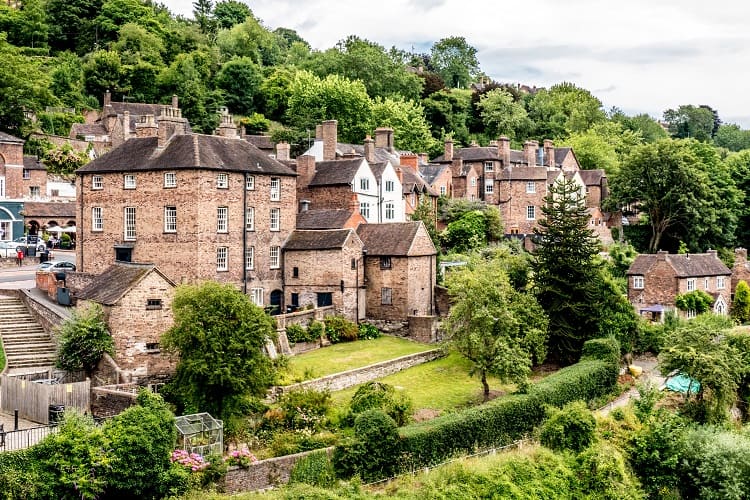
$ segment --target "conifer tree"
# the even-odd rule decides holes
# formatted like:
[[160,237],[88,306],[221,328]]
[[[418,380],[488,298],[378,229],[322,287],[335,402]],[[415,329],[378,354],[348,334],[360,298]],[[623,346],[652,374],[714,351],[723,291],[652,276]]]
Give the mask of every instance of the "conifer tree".
[[750,319],[750,287],[744,280],[740,280],[737,284],[735,291],[734,299],[732,304],[731,315],[734,320],[742,324],[747,323]]

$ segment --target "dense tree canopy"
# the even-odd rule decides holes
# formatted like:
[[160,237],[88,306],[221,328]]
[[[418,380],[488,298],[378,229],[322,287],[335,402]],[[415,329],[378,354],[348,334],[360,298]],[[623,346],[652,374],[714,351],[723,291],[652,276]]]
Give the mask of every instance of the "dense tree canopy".
[[430,58],[430,65],[448,86],[455,88],[467,88],[479,72],[479,63],[476,57],[477,50],[469,44],[464,37],[455,36],[441,39],[432,46]]

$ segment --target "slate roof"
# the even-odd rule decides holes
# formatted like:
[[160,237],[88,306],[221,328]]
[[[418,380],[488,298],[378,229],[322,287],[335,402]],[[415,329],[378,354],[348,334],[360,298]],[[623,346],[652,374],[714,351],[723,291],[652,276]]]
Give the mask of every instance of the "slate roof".
[[579,170],[578,172],[583,181],[585,185],[590,186],[595,185],[599,186],[602,182],[602,179],[606,177],[604,170],[600,169],[593,169],[591,170]]
[[83,123],[74,123],[71,127],[71,135],[74,137],[90,135],[101,136],[105,136],[109,133],[101,123],[95,123],[91,124]]
[[23,205],[23,212],[25,217],[56,218],[60,218],[75,219],[76,215],[76,202],[33,202],[25,201]]
[[319,162],[315,163],[316,172],[309,185],[326,185],[351,184],[364,159],[365,158],[355,158],[353,159],[335,160]]
[[511,167],[502,170],[500,173],[500,179],[505,180],[548,180],[548,172],[546,167]]
[[428,184],[433,184],[437,178],[448,166],[445,164],[429,164],[427,165],[420,165],[419,170],[422,177]]
[[[461,148],[454,151],[454,157],[461,158],[465,161],[499,160],[498,149],[496,146],[481,147],[473,146],[475,147]],[[555,161],[555,165],[559,166],[565,158],[568,153],[571,149],[570,147],[564,147],[560,148],[554,147]],[[527,163],[522,150],[512,150],[510,152],[510,164],[525,164]],[[444,154],[437,157],[434,162],[446,162]]]
[[555,147],[554,151],[555,153],[555,165],[557,166],[561,165],[572,148],[568,147]]
[[174,136],[162,150],[157,147],[158,141],[156,137],[132,138],[106,154],[97,158],[75,172],[76,174],[133,171],[143,171],[185,169],[206,169],[280,175],[297,175],[292,169],[272,158],[248,142],[237,138],[192,134]]
[[7,143],[15,143],[22,144],[25,142],[24,140],[3,132],[0,132],[0,142]]
[[631,275],[641,275],[646,274],[657,261],[659,257],[664,256],[667,262],[674,270],[676,276],[682,278],[691,277],[731,275],[731,271],[722,261],[718,259],[714,253],[704,253],[700,254],[669,254],[665,255],[647,254],[642,254],[638,255],[628,270],[626,274]]
[[287,239],[283,246],[284,251],[294,251],[321,250],[342,248],[350,234],[354,231],[350,229],[335,229],[331,230],[294,230]]
[[[400,165],[400,157],[399,152],[389,150],[389,149],[381,147],[375,147],[374,152],[375,162],[378,163],[382,162],[382,163],[390,161],[394,167]],[[337,143],[337,152],[342,155],[353,152],[363,157],[365,156],[365,149],[363,144],[359,144]]]
[[407,256],[412,245],[420,225],[420,221],[409,221],[411,222],[371,224],[360,224],[357,228],[357,234],[363,242],[369,256]]
[[380,182],[385,169],[388,163],[386,162],[377,162],[375,163],[369,163],[370,168],[375,177],[378,182]]
[[270,136],[264,135],[245,135],[241,137],[241,138],[249,142],[255,146],[262,150],[269,150],[273,151],[275,148],[274,142],[272,141]]
[[176,285],[165,276],[152,264],[142,264],[117,262],[106,269],[92,280],[88,285],[76,294],[77,298],[91,301],[106,305],[114,305],[130,290],[152,271],[156,272],[172,286]]
[[328,229],[341,229],[353,215],[353,210],[343,209],[320,209],[318,210],[310,210],[298,213],[296,221],[296,228],[301,230]]
[[27,170],[46,170],[46,167],[37,156],[25,155],[23,157],[23,168]]
[[439,194],[424,181],[422,177],[414,172],[411,168],[405,167],[401,167],[402,173],[402,188],[403,194],[408,194],[414,191],[419,192],[425,192],[432,196],[439,196]]
[[114,112],[119,115],[123,115],[125,111],[129,111],[131,118],[134,116],[140,116],[149,114],[155,117],[161,115],[163,109],[166,105],[147,103],[112,102],[109,102]]

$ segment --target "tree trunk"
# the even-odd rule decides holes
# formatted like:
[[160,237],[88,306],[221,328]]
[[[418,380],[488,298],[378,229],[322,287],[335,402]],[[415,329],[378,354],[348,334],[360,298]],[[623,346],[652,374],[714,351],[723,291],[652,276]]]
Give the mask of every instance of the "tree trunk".
[[489,400],[490,390],[487,380],[487,375],[485,370],[481,370],[481,379],[483,387],[483,402],[487,402]]

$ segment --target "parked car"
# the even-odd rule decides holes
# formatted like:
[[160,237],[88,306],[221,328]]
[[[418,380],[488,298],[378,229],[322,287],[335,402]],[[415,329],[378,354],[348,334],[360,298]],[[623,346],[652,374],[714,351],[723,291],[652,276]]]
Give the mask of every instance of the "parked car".
[[[36,245],[36,252],[42,252],[46,250],[46,246],[45,242],[37,237],[33,237],[33,239],[27,238],[27,236],[23,236],[12,240],[16,243],[16,247],[31,246]],[[29,243],[29,239],[31,241],[37,240],[35,243]]]
[[17,254],[18,243],[11,241],[0,241],[0,258],[16,258]]
[[37,270],[42,271],[54,272],[75,271],[77,266],[71,262],[65,261],[54,261],[49,261],[39,264]]

